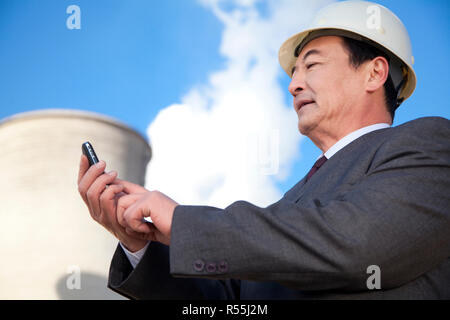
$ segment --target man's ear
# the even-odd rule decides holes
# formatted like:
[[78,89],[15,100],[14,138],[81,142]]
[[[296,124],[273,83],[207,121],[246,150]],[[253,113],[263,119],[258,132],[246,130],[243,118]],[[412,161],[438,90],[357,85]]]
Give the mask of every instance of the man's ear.
[[389,64],[387,60],[383,56],[378,56],[371,61],[368,65],[368,77],[367,84],[366,88],[368,92],[374,92],[383,86],[387,79],[389,74]]

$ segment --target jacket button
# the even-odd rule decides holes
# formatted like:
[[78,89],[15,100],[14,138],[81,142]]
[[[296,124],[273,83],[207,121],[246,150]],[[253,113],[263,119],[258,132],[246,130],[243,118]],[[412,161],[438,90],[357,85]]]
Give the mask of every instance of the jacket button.
[[226,261],[220,261],[218,265],[218,268],[221,273],[226,273],[228,270],[228,265]]
[[199,259],[195,261],[194,260],[193,266],[194,270],[198,272],[199,272],[203,271],[204,267],[205,264],[203,260]]
[[210,262],[211,263],[207,263],[206,267],[206,271],[210,273],[212,273],[216,271],[216,263]]

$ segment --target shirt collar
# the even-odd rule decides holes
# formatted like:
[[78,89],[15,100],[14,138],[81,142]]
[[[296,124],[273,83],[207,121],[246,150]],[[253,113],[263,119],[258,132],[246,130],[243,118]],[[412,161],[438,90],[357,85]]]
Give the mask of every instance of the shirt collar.
[[379,123],[371,125],[359,129],[347,135],[341,139],[337,142],[318,158],[324,156],[328,159],[329,159],[336,153],[350,143],[363,135],[373,131],[390,127],[390,125],[386,123]]

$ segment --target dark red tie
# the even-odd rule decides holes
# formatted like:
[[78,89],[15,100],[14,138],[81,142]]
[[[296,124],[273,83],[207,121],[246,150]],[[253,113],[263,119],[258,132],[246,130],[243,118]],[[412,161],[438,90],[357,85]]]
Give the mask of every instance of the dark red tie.
[[324,156],[323,156],[318,159],[308,173],[306,179],[307,182],[327,160],[328,159]]

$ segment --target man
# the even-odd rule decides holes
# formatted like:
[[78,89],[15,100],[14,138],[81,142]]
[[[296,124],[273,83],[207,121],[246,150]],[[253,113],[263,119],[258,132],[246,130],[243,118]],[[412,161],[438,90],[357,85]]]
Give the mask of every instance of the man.
[[[114,234],[120,241],[111,265],[109,287],[130,298],[283,299],[362,299],[450,298],[450,122],[442,118],[425,118],[412,121],[397,127],[391,127],[396,108],[414,92],[416,79],[413,69],[409,38],[400,21],[386,8],[368,2],[352,1],[333,4],[320,11],[311,28],[288,39],[281,48],[279,56],[282,67],[293,78],[289,87],[298,117],[299,131],[313,141],[324,153],[309,173],[277,202],[263,209],[245,201],[237,201],[222,210],[214,207],[181,205],[158,191],[152,191],[117,178],[117,173],[103,174],[105,163],[89,168],[85,156],[80,161],[79,190],[93,217]],[[374,8],[381,16],[382,25],[366,14]],[[370,280],[370,270],[378,270],[378,280]],[[150,215],[153,224],[142,221]]]

